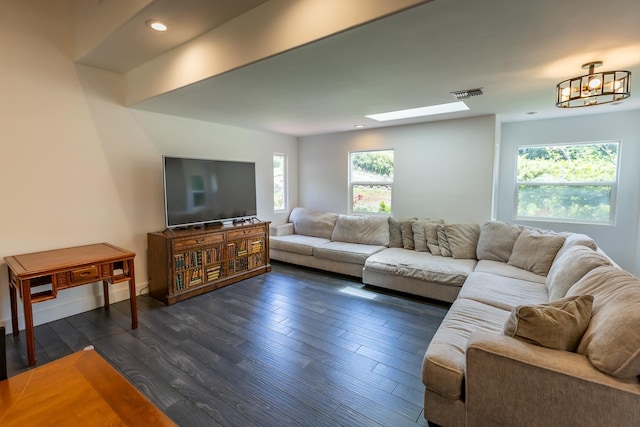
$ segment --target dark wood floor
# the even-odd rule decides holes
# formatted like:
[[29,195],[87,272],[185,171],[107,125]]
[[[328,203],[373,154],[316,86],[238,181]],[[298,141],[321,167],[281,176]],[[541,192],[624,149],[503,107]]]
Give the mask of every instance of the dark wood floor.
[[[38,365],[80,350],[89,344],[173,420],[181,426],[406,426],[427,425],[422,413],[423,389],[420,378],[421,363],[426,347],[447,311],[448,306],[364,288],[359,280],[274,262],[273,271],[169,307],[147,296],[138,297],[140,328],[131,332],[128,300],[114,304],[108,313],[101,308],[39,326],[35,330]],[[26,351],[23,332],[20,338],[6,336],[9,377],[26,370]]]

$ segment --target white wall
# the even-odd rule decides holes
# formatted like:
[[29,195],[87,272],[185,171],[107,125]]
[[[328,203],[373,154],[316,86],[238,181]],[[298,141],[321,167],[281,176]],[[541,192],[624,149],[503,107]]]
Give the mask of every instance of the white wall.
[[421,217],[440,217],[449,222],[485,222],[491,218],[492,182],[495,138],[495,116],[471,118],[349,132],[300,138],[298,150],[299,174],[299,201],[301,206],[343,213],[348,211],[348,153],[353,150],[394,149],[394,181],[392,207],[394,216],[400,218],[416,216]]
[[[621,266],[631,272],[640,273],[640,264],[638,260],[638,229],[640,198],[640,111],[635,111],[625,112],[533,121],[503,124],[502,131],[498,219],[514,222],[514,185],[517,149],[518,145],[524,145],[621,140],[621,149],[616,222],[615,226],[574,224],[547,222],[518,222],[525,224],[560,231],[564,230],[585,233],[595,239],[599,246]],[[597,107],[606,110],[607,106]]]
[[[74,64],[71,59],[72,32],[70,8],[67,1],[31,0],[27,2],[0,0],[0,57],[4,58],[0,72],[0,118],[2,205],[0,212],[0,260],[9,255],[106,241],[136,252],[136,279],[139,291],[147,287],[146,233],[164,228],[161,158],[162,154],[257,162],[258,216],[265,220],[283,221],[287,215],[273,215],[272,179],[272,153],[286,153],[294,160],[297,156],[297,142],[295,138],[127,109],[121,103],[122,78],[114,74]],[[101,286],[93,285],[62,291],[55,300],[39,303],[34,306],[34,320],[39,324],[97,307],[101,302]],[[0,265],[0,324],[10,324],[10,314],[6,264]],[[128,298],[126,283],[112,286],[112,301]],[[292,184],[297,182],[297,169],[294,162],[289,169]],[[297,204],[295,184],[291,190],[292,203]]]

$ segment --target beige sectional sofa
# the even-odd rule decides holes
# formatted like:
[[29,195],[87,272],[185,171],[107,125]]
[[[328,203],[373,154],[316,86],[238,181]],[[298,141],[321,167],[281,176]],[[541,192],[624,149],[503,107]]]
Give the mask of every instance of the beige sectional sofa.
[[[429,345],[424,358],[422,376],[425,387],[425,418],[442,426],[531,425],[615,426],[638,425],[640,415],[640,280],[616,266],[586,235],[553,232],[494,221],[483,224],[445,224],[441,221],[412,219],[403,221],[377,216],[359,218],[298,208],[291,213],[291,223],[273,229],[271,245],[276,247],[274,259],[361,277],[366,284],[390,288],[453,303]],[[362,237],[356,237],[360,229],[366,230]]]

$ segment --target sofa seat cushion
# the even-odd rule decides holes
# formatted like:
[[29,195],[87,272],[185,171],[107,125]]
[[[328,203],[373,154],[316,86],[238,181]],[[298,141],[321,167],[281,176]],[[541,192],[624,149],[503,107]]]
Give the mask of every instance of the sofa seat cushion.
[[306,255],[310,256],[313,255],[313,248],[319,246],[330,243],[329,239],[296,234],[291,235],[281,236],[270,236],[270,247],[274,249]]
[[460,292],[459,298],[469,299],[505,310],[511,311],[514,307],[521,305],[540,304],[544,304],[549,301],[548,291],[544,283],[539,283],[525,280],[517,279],[481,272],[474,272],[470,274]]
[[477,265],[474,271],[479,272],[491,273],[491,274],[539,283],[546,283],[546,276],[539,275],[527,270],[516,267],[503,262],[488,260],[480,260]]
[[502,335],[505,323],[512,312],[504,310],[472,300],[458,298],[452,305],[429,345],[424,358],[422,368],[422,381],[427,389],[453,400],[462,399],[463,394],[466,350],[469,337],[475,331],[489,332]]
[[419,252],[397,248],[388,248],[373,255],[366,260],[365,269],[380,272],[406,277],[410,277],[431,282],[454,286],[462,286],[468,276],[473,270],[478,261],[466,259],[455,259],[448,257],[436,256],[427,252]]
[[342,262],[364,265],[367,258],[376,253],[381,251],[386,248],[385,246],[375,245],[368,245],[335,241],[326,243],[313,248],[313,255],[318,258]]

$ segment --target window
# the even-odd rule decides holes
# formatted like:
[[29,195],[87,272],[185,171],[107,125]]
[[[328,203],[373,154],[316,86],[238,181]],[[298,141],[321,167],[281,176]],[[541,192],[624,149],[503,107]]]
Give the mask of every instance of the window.
[[619,153],[619,142],[599,142],[566,145],[518,147],[517,163],[516,204],[517,219],[552,220],[559,220],[567,222],[580,222],[613,224],[615,216],[615,204],[617,185]]
[[287,156],[284,154],[274,154],[273,157],[274,199],[274,212],[282,212],[287,210],[287,171],[286,167],[287,163]]
[[383,150],[381,151],[363,151],[351,152],[349,162],[350,166],[349,181],[351,206],[350,213],[369,213],[374,212],[387,213],[391,212],[392,189],[394,172],[394,150]]

